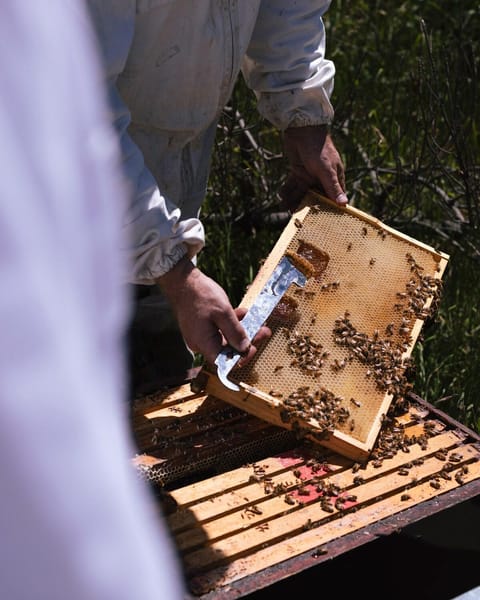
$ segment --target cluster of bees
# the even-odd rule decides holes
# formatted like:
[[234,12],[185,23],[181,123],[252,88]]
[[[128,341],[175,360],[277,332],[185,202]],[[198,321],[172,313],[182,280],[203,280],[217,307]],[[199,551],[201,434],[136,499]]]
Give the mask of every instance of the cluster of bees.
[[287,338],[287,351],[294,357],[289,365],[298,367],[305,373],[315,377],[319,377],[321,373],[321,369],[324,365],[325,359],[329,356],[329,352],[324,350],[321,344],[313,339],[310,335],[301,333],[297,331],[292,331],[287,328],[282,328]]
[[[407,376],[408,369],[412,364],[411,358],[404,355],[411,341],[412,324],[416,318],[424,319],[432,314],[438,303],[441,287],[440,279],[423,274],[423,269],[415,260],[411,254],[407,253],[406,258],[412,275],[406,286],[406,291],[397,294],[399,301],[393,309],[402,311],[401,319],[397,325],[390,323],[382,334],[377,330],[370,336],[357,330],[350,319],[350,314],[347,310],[342,317],[335,320],[333,331],[334,342],[347,350],[347,357],[341,360],[337,359],[330,364],[334,372],[344,368],[348,361],[356,359],[367,366],[366,376],[374,379],[378,388],[384,392],[391,394],[394,402],[401,402],[413,386]],[[296,420],[300,419],[306,421],[314,418],[321,429],[320,438],[325,437],[339,425],[344,424],[350,416],[350,412],[344,405],[343,398],[324,388],[311,392],[308,386],[302,386],[290,394],[283,402],[285,407],[281,414],[282,420],[300,428]],[[290,365],[299,368],[306,374],[318,379],[329,353],[308,334],[303,334],[298,331],[283,327],[287,342],[287,349],[292,358]],[[390,440],[395,438],[390,430],[388,436]],[[429,299],[430,307],[425,308]],[[352,399],[358,407],[358,402]]]
[[383,334],[376,329],[371,337],[358,331],[349,319],[350,315],[347,310],[343,317],[336,320],[333,332],[335,343],[348,349],[348,359],[356,358],[367,366],[366,376],[373,376],[379,389],[391,394],[395,400],[403,398],[412,387],[405,374],[412,365],[412,358],[403,356],[412,342],[411,331],[416,319],[425,319],[432,316],[437,309],[443,284],[440,279],[423,273],[423,269],[409,252],[405,254],[412,275],[405,287],[405,291],[397,293],[398,302],[394,306],[394,310],[401,311],[401,320],[396,324],[392,322],[387,325]]
[[[423,273],[424,268],[418,264],[412,255],[407,252],[406,257],[412,276],[406,285],[406,291],[397,294],[401,301],[394,308],[402,311],[404,319],[412,319],[414,318],[425,319],[433,315],[437,309],[442,290],[442,279],[429,275]],[[427,301],[431,304],[427,307]]]
[[[328,464],[321,458],[310,458],[305,464],[313,474],[311,478],[303,479],[299,468],[292,471],[296,481],[274,483],[264,470],[253,464],[254,473],[249,478],[249,482],[262,483],[265,495],[279,496],[283,495],[285,503],[293,506],[297,504],[296,496],[310,496],[313,492],[318,497],[322,511],[329,513],[345,510],[347,504],[357,502],[357,496],[344,489],[324,476],[329,470]],[[261,514],[257,510],[256,514]],[[322,473],[317,475],[318,471]]]
[[388,415],[383,417],[383,423],[374,447],[369,458],[374,467],[380,467],[385,459],[391,459],[399,452],[410,453],[409,446],[415,443],[419,444],[423,450],[427,450],[428,440],[427,432],[423,436],[413,437],[406,437],[405,428],[403,424],[397,421],[393,415],[396,408],[394,404],[390,409]]
[[373,377],[379,389],[389,393],[395,398],[404,396],[412,385],[407,381],[406,373],[407,368],[411,363],[411,358],[403,356],[405,350],[402,345],[394,341],[390,336],[393,335],[392,328],[387,328],[386,337],[381,338],[377,329],[371,337],[357,330],[350,319],[348,310],[343,317],[336,319],[333,331],[335,343],[346,348],[348,352],[348,360],[355,358],[367,366],[366,377]]
[[[428,451],[428,440],[436,434],[436,422],[428,420],[423,423],[423,433],[418,435],[407,435],[405,426],[397,421],[394,415],[397,409],[396,404],[391,405],[388,415],[383,418],[383,425],[370,456],[367,464],[371,464],[376,469],[383,465],[384,460],[391,459],[399,452],[410,453],[410,448],[417,443],[423,451]],[[446,448],[437,450],[434,454],[435,458],[444,463],[437,474],[431,476],[429,483],[435,489],[440,489],[442,481],[454,479],[459,485],[463,485],[465,476],[469,472],[468,465],[457,466],[462,461],[463,457],[459,452]],[[425,461],[421,456],[408,461],[404,462],[398,471],[398,475],[410,476],[410,471],[413,467],[420,466]],[[354,479],[354,485],[360,485],[363,481],[362,477],[357,475]],[[352,470],[355,474],[362,467],[359,463],[354,463]],[[406,489],[417,483],[416,479],[412,478]],[[410,498],[409,494],[404,494],[401,499],[406,501]]]
[[301,435],[302,429],[299,423],[299,419],[303,421],[316,420],[320,431],[315,434],[321,439],[327,436],[349,419],[350,415],[350,411],[343,405],[344,401],[343,397],[337,396],[331,391],[323,387],[312,392],[308,386],[301,386],[296,390],[283,400],[284,408],[280,414],[282,421],[286,423],[292,422],[292,428]]
[[[314,446],[310,448],[315,455],[304,463],[308,470],[303,475],[299,467],[292,471],[295,481],[275,483],[267,474],[264,469],[254,466],[254,474],[250,476],[250,482],[263,483],[265,495],[283,496],[285,503],[293,506],[301,502],[299,497],[314,495],[312,499],[318,501],[322,511],[329,513],[358,510],[357,497],[348,485],[344,488],[329,479],[328,473],[331,469],[326,461],[327,455]],[[424,421],[424,434],[416,436],[407,436],[405,427],[394,418],[393,412],[384,418],[384,425],[377,440],[374,450],[366,463],[353,463],[351,469],[353,476],[352,482],[355,487],[366,483],[360,472],[369,465],[375,468],[381,467],[384,460],[393,458],[398,451],[409,453],[412,446],[418,443],[425,451],[429,438],[436,435],[436,421]],[[436,490],[441,489],[442,482],[455,480],[458,485],[463,485],[469,470],[468,464],[459,465],[463,460],[462,454],[455,449],[445,448],[436,451],[433,456],[443,463],[437,472],[422,479],[422,481],[428,481],[430,486]],[[423,464],[425,459],[419,456],[406,461],[398,468],[397,473],[406,477],[411,476],[404,488],[400,501],[407,501],[412,498],[408,492],[412,486],[420,482],[412,475],[411,470]],[[312,528],[318,524],[309,520],[306,528]]]

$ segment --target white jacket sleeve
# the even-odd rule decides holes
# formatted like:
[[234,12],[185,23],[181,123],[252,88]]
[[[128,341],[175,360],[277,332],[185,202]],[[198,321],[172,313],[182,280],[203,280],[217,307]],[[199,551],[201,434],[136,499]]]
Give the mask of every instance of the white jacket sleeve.
[[187,253],[191,259],[204,247],[204,231],[202,223],[196,218],[182,219],[180,209],[176,207],[163,196],[154,178],[146,166],[141,151],[128,134],[127,129],[130,119],[129,111],[121,99],[113,81],[109,81],[109,88],[112,107],[114,111],[114,125],[120,136],[122,155],[126,178],[131,184],[130,201],[126,211],[124,224],[129,242],[126,251],[131,264],[129,282],[137,284],[151,284],[157,278],[165,274]]
[[154,280],[168,271],[187,253],[191,258],[198,253],[205,244],[203,224],[196,218],[182,219],[181,211],[163,195],[150,171],[145,164],[142,152],[129,135],[130,113],[117,90],[116,82],[125,65],[134,34],[135,18],[135,2],[131,0],[89,0],[88,4],[93,24],[96,30],[101,54],[104,60],[113,123],[120,138],[123,162],[126,178],[130,185],[130,200],[126,211],[124,224],[126,228],[128,243],[126,250],[131,266],[129,282],[139,284],[152,284]]
[[174,546],[148,490],[130,465],[134,452],[124,399],[124,372],[121,346],[128,315],[128,308],[121,251],[121,210],[126,194],[120,183],[117,139],[110,127],[92,42],[80,24],[88,23],[81,0],[49,0],[47,14],[43,3],[2,0],[0,23],[0,151],[2,166],[0,181],[0,520],[2,555],[0,563],[0,598],[47,600],[159,600],[180,600],[186,594]]
[[334,64],[325,58],[325,31],[322,17],[330,5],[330,1],[310,0],[261,0],[258,18],[243,66],[243,73],[248,85],[254,90],[257,96],[259,112],[274,125],[282,131],[286,128],[331,123],[334,113],[330,100],[333,89]]

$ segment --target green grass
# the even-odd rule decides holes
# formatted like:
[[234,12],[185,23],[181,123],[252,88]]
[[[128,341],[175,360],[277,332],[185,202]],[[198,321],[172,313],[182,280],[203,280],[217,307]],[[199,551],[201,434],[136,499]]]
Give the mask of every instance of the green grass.
[[416,345],[414,354],[416,369],[415,390],[421,397],[434,404],[461,422],[480,432],[480,401],[479,397],[480,363],[480,307],[477,300],[480,296],[480,279],[478,275],[478,265],[470,264],[460,256],[455,255],[450,258],[449,271],[445,277],[445,291],[434,321],[425,325],[422,338]]

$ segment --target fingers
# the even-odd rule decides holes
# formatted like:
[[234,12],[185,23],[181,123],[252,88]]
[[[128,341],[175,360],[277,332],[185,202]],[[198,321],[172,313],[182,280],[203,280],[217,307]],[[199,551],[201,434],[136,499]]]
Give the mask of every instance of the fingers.
[[260,347],[265,341],[271,337],[271,331],[267,326],[262,326],[255,336],[245,356],[240,359],[237,364],[237,367],[240,368],[248,364],[258,351]]
[[340,205],[344,205],[348,203],[345,184],[345,174],[343,162],[325,126],[308,126],[289,129],[285,133],[284,141],[286,151],[290,164],[290,174],[280,192],[283,205],[291,211],[295,209],[308,191],[308,189],[318,189],[326,196]]
[[211,311],[205,311],[203,315],[198,318],[195,325],[191,321],[191,313],[188,320],[184,320],[184,326],[182,330],[187,344],[192,350],[201,354],[207,363],[213,364],[224,346],[228,345],[241,354],[248,355],[251,344],[245,331],[233,309],[230,305],[223,305],[221,308],[217,307]]
[[[271,331],[269,327],[263,325],[256,334],[252,340],[252,344],[259,345],[266,339],[268,339],[271,335]],[[234,309],[236,315],[241,321],[245,316],[248,312],[246,308],[242,307],[238,307]]]
[[224,337],[227,344],[241,354],[247,355],[250,349],[251,343],[235,311],[231,307],[219,315],[216,321],[216,325]]
[[344,205],[348,203],[348,199],[345,190],[345,176],[343,163],[330,137],[328,135],[323,146],[319,158],[311,155],[305,157],[306,168],[320,181],[327,197],[333,200],[340,205]]
[[348,203],[348,198],[345,192],[346,188],[345,179],[345,174],[344,170],[343,163],[339,163],[341,164],[337,167],[337,174],[339,183],[341,190],[335,198],[336,204],[345,205]]
[[345,205],[348,203],[348,199],[342,186],[338,178],[337,170],[332,170],[328,173],[322,172],[320,174],[320,178],[327,197],[335,201],[339,205]]
[[348,198],[337,175],[337,172],[332,169],[327,171],[319,171],[319,175],[318,179],[322,185],[315,185],[313,178],[310,178],[310,183],[306,182],[307,177],[300,177],[292,173],[288,177],[280,191],[281,203],[282,208],[291,212],[295,211],[309,190],[310,189],[318,189],[320,192],[340,205],[346,205],[348,202]]
[[[240,368],[248,364],[253,357],[257,352],[261,344],[266,340],[271,337],[271,330],[266,326],[262,326],[256,334],[253,339],[248,349],[244,354],[237,364],[237,368]],[[242,307],[235,308],[235,314],[239,319],[243,319],[248,310]]]
[[241,368],[250,362],[251,360],[257,352],[257,348],[252,344],[249,349],[245,356],[242,356],[235,367],[236,368]]
[[203,337],[201,345],[197,350],[202,353],[206,361],[213,364],[219,353],[226,344],[238,352],[243,357],[237,362],[237,367],[241,367],[247,364],[253,357],[262,343],[271,336],[271,331],[267,326],[262,326],[254,337],[252,341],[249,340],[243,327],[240,320],[247,313],[246,309],[227,309],[210,322],[210,330],[211,333],[209,337]]

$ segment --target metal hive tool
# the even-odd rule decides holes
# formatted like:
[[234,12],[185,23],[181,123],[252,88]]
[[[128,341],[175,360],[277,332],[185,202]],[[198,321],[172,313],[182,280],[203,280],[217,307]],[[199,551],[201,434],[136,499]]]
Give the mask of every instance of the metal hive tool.
[[[278,305],[291,285],[295,284],[300,289],[304,287],[307,281],[310,267],[302,263],[295,255],[283,256],[243,319],[242,323],[248,335],[248,339],[252,341],[260,328]],[[215,362],[217,366],[217,375],[222,383],[231,390],[239,392],[240,388],[236,383],[229,380],[227,376],[240,359],[242,355],[228,345],[219,354]]]

